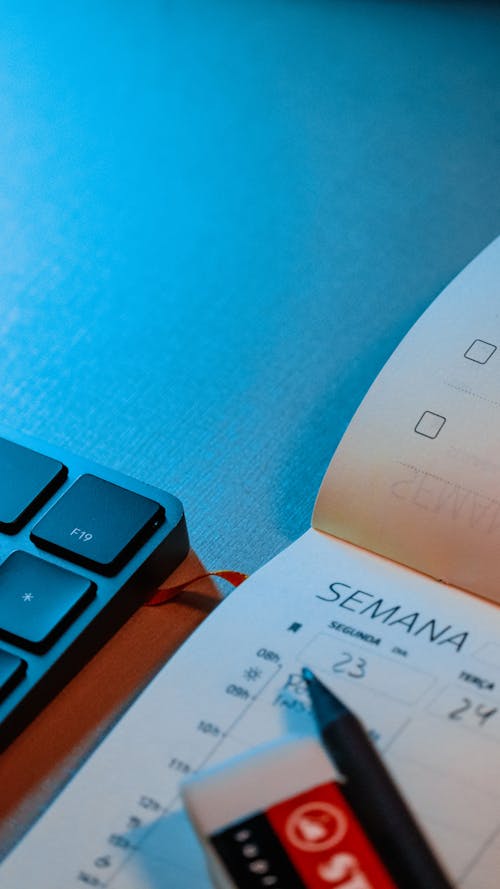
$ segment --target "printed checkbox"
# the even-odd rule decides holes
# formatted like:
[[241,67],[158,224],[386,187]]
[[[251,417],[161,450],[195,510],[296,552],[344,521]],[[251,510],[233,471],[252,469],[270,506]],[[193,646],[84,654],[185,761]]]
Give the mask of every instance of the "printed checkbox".
[[480,339],[475,339],[464,354],[464,357],[479,364],[485,364],[492,356],[497,349],[496,345],[487,342]]
[[446,418],[431,411],[425,411],[422,415],[415,427],[414,431],[419,434],[429,438],[434,439],[438,436],[446,421]]

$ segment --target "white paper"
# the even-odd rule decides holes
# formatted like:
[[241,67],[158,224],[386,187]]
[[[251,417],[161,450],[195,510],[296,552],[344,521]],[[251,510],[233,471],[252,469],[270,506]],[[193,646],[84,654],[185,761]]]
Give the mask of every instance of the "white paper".
[[443,862],[461,889],[497,889],[500,870],[500,612],[495,606],[316,531],[310,531],[236,590],[196,632],[151,684],[39,822],[0,867],[0,889],[23,889],[36,884],[37,889],[80,889],[84,886],[142,889],[209,889],[204,858],[179,803],[178,788],[183,776],[285,733],[314,731],[300,669],[308,664],[365,722]]
[[437,578],[500,602],[499,564],[500,529],[500,237],[453,280],[415,324],[380,373],[359,408],[333,458],[321,488],[312,525]]

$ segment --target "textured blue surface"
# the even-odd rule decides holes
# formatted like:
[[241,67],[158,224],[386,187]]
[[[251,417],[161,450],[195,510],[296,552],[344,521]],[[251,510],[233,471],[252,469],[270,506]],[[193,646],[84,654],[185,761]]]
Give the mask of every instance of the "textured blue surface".
[[500,15],[495,5],[261,0],[74,2],[3,0],[0,9],[0,362],[3,421],[177,493],[184,500],[194,548],[209,567],[256,568],[307,527],[317,487],[336,443],[368,384],[412,321],[457,271],[499,231]]

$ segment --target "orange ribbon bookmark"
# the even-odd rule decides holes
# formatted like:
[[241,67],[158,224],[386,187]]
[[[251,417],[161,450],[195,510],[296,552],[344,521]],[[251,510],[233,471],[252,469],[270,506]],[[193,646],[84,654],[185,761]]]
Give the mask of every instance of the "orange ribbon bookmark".
[[190,587],[196,582],[209,577],[217,577],[227,581],[234,587],[239,586],[243,581],[247,579],[248,575],[240,572],[229,570],[221,570],[219,571],[210,571],[191,578],[177,585],[158,588],[144,604],[148,606],[156,606],[165,604]]

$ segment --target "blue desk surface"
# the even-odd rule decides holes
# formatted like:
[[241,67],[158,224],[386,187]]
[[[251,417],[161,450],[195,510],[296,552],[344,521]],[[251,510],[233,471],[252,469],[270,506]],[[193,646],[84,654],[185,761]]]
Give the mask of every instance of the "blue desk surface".
[[307,529],[317,488],[335,446],[366,388],[409,326],[455,273],[500,231],[500,8],[489,3],[322,2],[318,0],[176,0],[38,2],[3,0],[0,11],[0,364],[3,422],[55,442],[178,494],[185,504],[193,547],[206,566],[252,571]]

